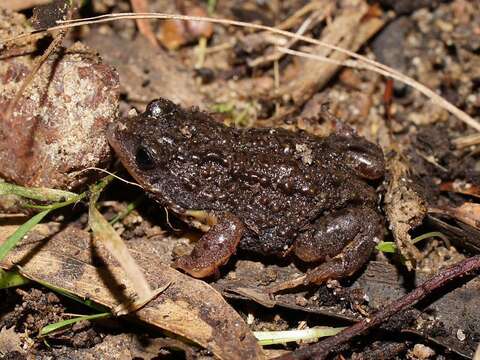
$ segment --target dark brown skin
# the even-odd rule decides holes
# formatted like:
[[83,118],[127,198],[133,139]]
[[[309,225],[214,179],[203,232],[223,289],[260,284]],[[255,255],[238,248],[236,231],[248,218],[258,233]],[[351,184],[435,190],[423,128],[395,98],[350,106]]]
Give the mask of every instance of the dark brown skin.
[[110,143],[131,175],[163,205],[190,223],[202,229],[210,229],[199,241],[191,255],[177,259],[175,266],[196,277],[212,275],[235,251],[236,247],[264,254],[282,256],[292,252],[304,262],[323,262],[307,274],[304,283],[321,283],[327,280],[351,275],[365,263],[383,233],[382,218],[376,211],[377,194],[367,182],[384,176],[384,157],[379,147],[358,136],[337,134],[322,138],[280,129],[238,129],[227,127],[214,121],[208,114],[194,110],[185,110],[162,98],[150,103],[145,113],[133,118],[122,119],[109,127],[108,136]]

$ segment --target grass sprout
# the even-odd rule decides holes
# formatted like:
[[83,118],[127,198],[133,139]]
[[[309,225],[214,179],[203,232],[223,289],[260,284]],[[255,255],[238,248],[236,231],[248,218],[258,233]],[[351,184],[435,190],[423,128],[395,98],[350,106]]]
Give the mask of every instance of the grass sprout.
[[26,222],[20,226],[18,228],[13,234],[9,236],[5,242],[0,246],[0,260],[3,260],[10,250],[14,248],[26,234],[46,216],[51,210],[45,210],[35,215]]
[[69,319],[64,320],[54,323],[47,325],[40,330],[39,335],[41,336],[45,336],[51,333],[64,328],[67,326],[71,325],[84,320],[94,320],[106,318],[113,316],[110,312],[100,313],[96,314],[80,316]]
[[136,199],[132,202],[128,204],[126,208],[115,216],[115,217],[110,220],[110,225],[113,225],[127,216],[144,201],[144,197],[142,196]]
[[[434,231],[436,232],[429,232],[421,235],[412,239],[412,244],[414,244],[420,241],[430,238],[434,237],[438,237],[448,243],[448,239],[443,233]],[[395,243],[393,242],[380,242],[376,247],[377,250],[386,253],[394,253],[397,251],[397,247]]]
[[254,335],[257,339],[260,345],[264,346],[267,345],[282,344],[288,342],[294,342],[298,341],[311,340],[323,337],[331,336],[335,335],[346,328],[344,327],[316,327],[312,328],[299,330],[277,331],[258,331],[254,332]]
[[71,192],[60,190],[41,187],[39,188],[30,188],[8,183],[4,182],[0,182],[0,195],[15,195],[30,199],[42,201],[61,202],[66,201],[74,197],[78,195]]
[[107,176],[97,185],[92,186],[90,189],[91,194],[89,204],[89,225],[94,235],[95,239],[101,243],[116,259],[124,270],[127,277],[129,279],[139,298],[143,299],[148,298],[153,295],[153,293],[146,278],[142,270],[131,255],[125,243],[111,225],[96,208],[96,204],[101,192],[113,178],[113,176]]

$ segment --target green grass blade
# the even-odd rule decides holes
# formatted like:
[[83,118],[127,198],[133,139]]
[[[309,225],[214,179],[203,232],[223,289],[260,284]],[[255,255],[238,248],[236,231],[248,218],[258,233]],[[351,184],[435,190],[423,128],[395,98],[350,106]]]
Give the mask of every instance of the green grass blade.
[[29,188],[8,183],[0,182],[0,195],[15,195],[35,200],[56,202],[61,201],[66,201],[74,197],[78,195],[71,192],[66,191],[47,188]]
[[44,210],[31,218],[26,222],[19,227],[13,234],[9,236],[5,242],[0,246],[0,261],[4,259],[4,258],[11,249],[15,247],[20,240],[36,225],[51,211],[49,210]]
[[[440,238],[446,242],[448,243],[448,239],[443,233],[439,232],[430,232],[421,235],[412,239],[410,243],[414,244],[418,242],[429,238],[436,237]],[[395,243],[393,242],[380,242],[376,247],[377,250],[386,253],[394,253],[397,251],[397,247]]]
[[447,237],[442,233],[437,231],[433,231],[435,232],[429,232],[421,235],[412,239],[412,243],[414,244],[418,242],[429,238],[436,237],[440,238],[445,241],[447,242],[449,241]]
[[47,325],[40,330],[39,335],[44,336],[70,325],[71,325],[83,320],[93,320],[110,317],[112,314],[108,312],[104,312],[106,313],[101,313],[97,314],[81,316],[65,320],[59,321],[59,322]]
[[318,327],[314,328],[299,330],[277,331],[260,331],[254,332],[254,335],[257,339],[260,345],[264,346],[265,345],[282,344],[288,342],[317,339],[317,338],[331,336],[335,335],[346,328],[344,327]]
[[128,204],[125,210],[117,214],[114,218],[109,221],[110,225],[113,225],[127,216],[140,204],[143,202],[144,198],[143,195],[132,202]]
[[376,249],[379,251],[386,253],[395,253],[397,249],[397,247],[395,243],[393,242],[383,242],[383,241],[376,245]]
[[7,271],[0,269],[0,289],[4,289],[12,287],[17,287],[26,284],[30,282],[30,280],[24,277],[15,270]]

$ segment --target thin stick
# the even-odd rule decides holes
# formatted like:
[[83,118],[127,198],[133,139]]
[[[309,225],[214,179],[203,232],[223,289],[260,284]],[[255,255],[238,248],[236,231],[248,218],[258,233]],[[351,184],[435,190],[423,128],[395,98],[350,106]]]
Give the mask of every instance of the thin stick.
[[[259,57],[253,60],[248,62],[249,67],[254,67],[265,64],[273,61],[278,60],[285,54],[277,51],[277,52]],[[296,32],[296,34],[302,35],[309,29],[316,14],[314,13],[309,16],[302,24]],[[288,41],[285,47],[290,48],[299,40],[293,38]],[[324,20],[327,15],[327,12],[324,12],[321,17],[318,18],[315,23],[318,23]]]
[[356,323],[334,336],[309,346],[304,347],[286,355],[275,358],[275,360],[283,360],[324,359],[332,350],[336,349],[341,345],[347,342],[354,337],[364,333],[376,326],[382,323],[392,316],[412,306],[449,282],[466,275],[468,273],[480,269],[480,255],[476,255],[444,269],[438,274],[427,280],[410,293],[391,303],[370,317]]
[[[43,30],[39,30],[17,36],[4,40],[4,44],[13,41],[39,33],[54,30],[80,26],[115,21],[121,19],[173,19],[187,21],[202,21],[269,31],[278,34],[288,37],[304,41],[308,43],[324,47],[341,52],[360,61],[365,68],[392,77],[397,76],[398,80],[417,89],[432,99],[431,95],[439,96],[425,86],[406,76],[394,69],[356,53],[331,44],[302,35],[264,25],[232,20],[193,16],[159,13],[119,13],[117,14],[108,14],[95,17],[65,21],[60,21],[60,25]],[[461,120],[478,131],[480,131],[480,124],[470,116],[441,97],[441,102],[437,99],[436,103],[441,106]],[[309,54],[314,59],[316,55]],[[316,60],[325,60],[320,57]],[[372,66],[368,68],[365,64]],[[408,78],[408,82],[404,80]]]

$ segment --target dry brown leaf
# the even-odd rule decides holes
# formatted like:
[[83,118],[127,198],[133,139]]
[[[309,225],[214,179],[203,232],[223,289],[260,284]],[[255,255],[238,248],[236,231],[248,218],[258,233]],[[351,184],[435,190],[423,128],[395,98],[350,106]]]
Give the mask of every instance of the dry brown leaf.
[[456,181],[449,182],[445,182],[440,185],[440,190],[443,191],[454,192],[472,196],[479,197],[480,197],[480,187],[474,184],[468,183],[464,181],[460,180],[454,180]]
[[[212,23],[201,21],[166,20],[161,22],[158,34],[158,39],[167,49],[174,50],[190,42],[197,40],[202,37],[209,39],[213,33],[213,27]],[[207,16],[206,10],[198,6],[193,6],[184,11],[185,15],[203,17]]]
[[446,214],[462,222],[475,228],[480,230],[480,204],[467,202],[458,207],[429,208],[429,212],[434,213]]
[[[137,26],[140,32],[151,44],[154,48],[158,49],[159,47],[156,37],[153,31],[149,20],[145,19],[136,19]],[[148,13],[149,11],[148,3],[144,0],[131,0],[132,10],[137,13]]]
[[[158,257],[152,254],[140,253],[130,249],[134,258],[143,270],[147,280],[153,288],[159,288],[170,283],[168,288],[143,308],[131,315],[152,325],[169,331],[189,339],[208,349],[220,359],[263,359],[264,355],[254,336],[240,316],[231,308],[217,291],[204,282],[187,276],[160,262]],[[135,291],[121,267],[113,257],[103,249],[92,245],[90,234],[82,230],[71,227],[67,228],[51,237],[31,235],[35,240],[26,239],[1,262],[0,266],[8,270],[16,264],[21,265],[21,274],[33,280],[39,280],[73,293],[81,297],[90,299],[111,309],[132,298]],[[6,237],[1,237],[0,243],[4,242]]]
[[387,167],[390,177],[387,184],[387,191],[385,197],[385,209],[390,227],[394,237],[397,246],[400,252],[406,258],[406,265],[409,270],[413,269],[417,261],[421,259],[421,255],[417,248],[412,244],[409,231],[420,224],[427,212],[425,201],[413,188],[413,184],[409,178],[409,168],[398,154],[397,156],[387,159]]

